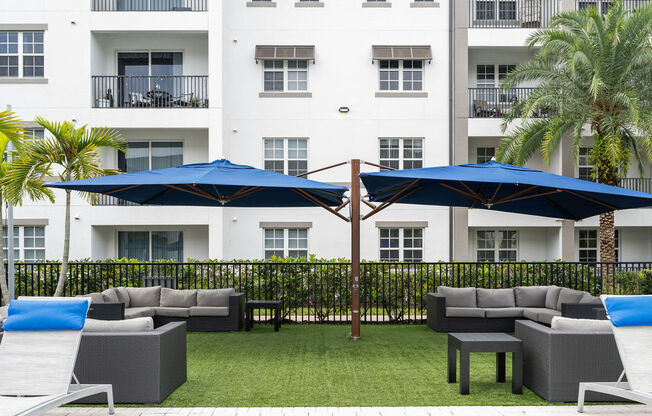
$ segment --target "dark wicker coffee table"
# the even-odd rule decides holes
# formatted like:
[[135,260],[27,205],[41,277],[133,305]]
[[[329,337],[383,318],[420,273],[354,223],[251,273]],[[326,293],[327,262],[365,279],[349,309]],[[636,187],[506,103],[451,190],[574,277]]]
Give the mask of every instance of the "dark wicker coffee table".
[[469,395],[469,382],[470,378],[469,359],[470,352],[496,352],[496,382],[505,382],[505,353],[512,352],[512,394],[522,394],[523,377],[522,360],[522,341],[512,336],[502,333],[449,333],[448,340],[448,383],[456,383],[457,355],[457,350],[460,350],[460,394]]
[[281,301],[275,300],[251,300],[246,302],[246,308],[245,330],[248,331],[253,327],[253,313],[255,309],[268,309],[274,311],[274,331],[279,331],[280,327]]

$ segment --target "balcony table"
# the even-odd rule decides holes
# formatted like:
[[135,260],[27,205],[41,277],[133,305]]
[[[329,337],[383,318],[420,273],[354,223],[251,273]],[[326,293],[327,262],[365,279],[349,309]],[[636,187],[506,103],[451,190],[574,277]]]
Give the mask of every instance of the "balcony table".
[[253,327],[253,313],[255,309],[268,309],[274,311],[274,331],[278,332],[280,328],[281,301],[275,300],[251,300],[246,302],[245,330],[248,331]]

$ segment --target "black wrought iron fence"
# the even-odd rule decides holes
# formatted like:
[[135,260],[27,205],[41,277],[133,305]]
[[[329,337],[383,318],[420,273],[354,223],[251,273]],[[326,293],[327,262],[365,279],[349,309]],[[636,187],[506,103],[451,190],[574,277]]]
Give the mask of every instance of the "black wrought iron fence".
[[[340,262],[307,263],[277,262],[240,263],[236,262],[156,263],[118,263],[108,262],[86,263],[70,263],[70,271],[65,290],[67,296],[92,293],[119,286],[142,287],[145,278],[160,277],[175,279],[178,289],[220,288],[231,287],[245,294],[246,299],[275,299],[282,300],[284,319],[297,322],[318,323],[337,323],[350,321],[350,263]],[[427,293],[436,291],[438,286],[498,288],[537,285],[555,285],[587,291],[595,295],[602,293],[627,293],[640,285],[633,275],[647,269],[652,269],[652,262],[610,263],[572,263],[552,262],[530,263],[394,263],[368,262],[361,265],[361,293],[362,321],[366,323],[397,323],[420,322],[426,319],[425,301]],[[60,264],[56,263],[16,263],[16,295],[51,296],[56,288]],[[603,290],[604,277],[610,277],[613,286]]]
[[469,0],[469,27],[474,28],[531,28],[548,27],[550,18],[558,12],[558,0],[512,0],[508,1],[478,0]]
[[191,75],[175,76],[171,75],[151,76],[138,76],[100,75],[92,76],[93,108],[208,108],[208,76],[202,75]]
[[[612,5],[614,0],[576,0],[576,10],[586,9],[590,7],[594,8],[603,15],[607,13]],[[623,0],[623,5],[626,11],[631,12],[651,2],[650,0]]]
[[92,0],[92,11],[207,11],[208,0]]

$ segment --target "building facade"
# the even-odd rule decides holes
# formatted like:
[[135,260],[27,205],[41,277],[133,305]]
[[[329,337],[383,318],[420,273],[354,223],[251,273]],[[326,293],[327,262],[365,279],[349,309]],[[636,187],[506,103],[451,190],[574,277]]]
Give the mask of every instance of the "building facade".
[[[3,4],[0,20],[0,108],[10,107],[39,135],[43,134],[32,121],[37,115],[53,120],[77,120],[77,125],[116,127],[130,143],[127,155],[102,150],[102,164],[129,172],[226,158],[235,163],[296,175],[355,158],[397,169],[491,160],[501,138],[500,114],[533,86],[504,91],[498,88],[502,76],[533,53],[524,46],[527,36],[559,10],[586,6],[573,0],[462,1],[238,0],[27,0]],[[258,259],[275,256],[349,257],[349,225],[320,208],[277,209],[134,206],[107,196],[90,203],[75,195],[72,210],[71,258],[210,259]],[[421,261],[454,260],[597,260],[597,217],[576,223],[478,210],[396,205],[361,223],[363,259]],[[58,192],[56,204],[26,201],[14,210],[16,257],[25,260],[61,258],[64,217],[64,196]],[[620,261],[649,260],[652,256],[652,210],[616,213]],[[564,148],[548,167],[537,157],[527,165],[570,176],[588,176],[591,159],[582,155],[577,169],[571,152]],[[311,179],[349,186],[351,179],[348,165],[307,176]],[[650,186],[650,179],[633,178],[622,184],[637,189]],[[379,168],[364,164],[363,170],[372,171]]]

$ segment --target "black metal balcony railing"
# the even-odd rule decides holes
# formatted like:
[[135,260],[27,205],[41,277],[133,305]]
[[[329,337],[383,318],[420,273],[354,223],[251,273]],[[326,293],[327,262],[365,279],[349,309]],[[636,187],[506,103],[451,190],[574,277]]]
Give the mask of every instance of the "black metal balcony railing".
[[547,27],[552,16],[558,13],[558,0],[469,0],[469,27],[474,28],[530,28]]
[[102,76],[92,76],[93,102],[93,108],[208,108],[208,76]]
[[99,194],[96,199],[90,203],[94,206],[138,206],[138,204],[128,201],[117,198],[113,196]]
[[642,192],[648,193],[652,193],[652,178],[619,178],[618,181],[618,186],[627,189]]
[[[586,9],[592,7],[598,10],[602,15],[606,14],[613,3],[613,1],[607,0],[592,0],[594,1],[587,0],[576,0],[576,9],[579,10]],[[651,0],[624,0],[623,5],[626,10],[631,12],[651,2]]]
[[207,11],[208,0],[92,0],[92,11]]
[[[491,88],[469,88],[469,118],[500,118],[513,107],[515,103],[528,97],[533,88],[521,87],[511,89]],[[542,109],[535,115],[538,117],[546,117],[548,114],[547,110]]]

